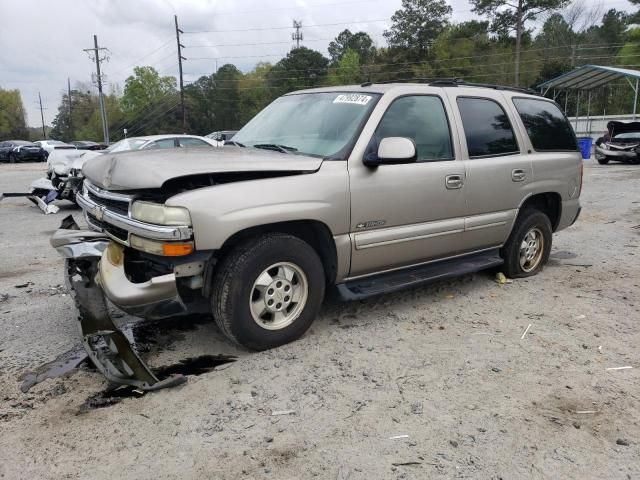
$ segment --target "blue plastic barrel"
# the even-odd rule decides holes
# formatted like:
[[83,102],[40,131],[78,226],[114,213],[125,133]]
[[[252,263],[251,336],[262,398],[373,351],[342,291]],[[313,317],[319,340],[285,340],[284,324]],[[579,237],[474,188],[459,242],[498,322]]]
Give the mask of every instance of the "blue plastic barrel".
[[578,140],[578,145],[583,159],[586,160],[590,159],[593,140],[591,137],[578,137],[577,142]]

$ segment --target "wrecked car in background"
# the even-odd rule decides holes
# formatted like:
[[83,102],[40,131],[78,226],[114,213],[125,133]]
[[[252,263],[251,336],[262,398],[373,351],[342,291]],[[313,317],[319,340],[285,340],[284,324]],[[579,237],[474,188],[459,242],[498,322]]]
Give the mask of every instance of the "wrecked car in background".
[[65,258],[65,277],[76,293],[84,344],[97,367],[112,381],[153,389],[162,384],[144,365],[105,311],[105,298],[122,310],[150,320],[194,312],[208,312],[228,339],[256,351],[280,346],[303,336],[319,312],[327,288],[335,286],[342,299],[353,300],[496,266],[511,278],[538,274],[549,258],[553,233],[572,225],[580,213],[582,162],[573,130],[556,103],[521,90],[456,82],[427,84],[389,84],[323,88],[287,94],[271,103],[221,148],[150,151],[101,155],[85,164],[83,189],[76,197],[91,230],[58,229],[50,241]]
[[156,135],[143,137],[132,137],[115,143],[106,149],[54,149],[47,159],[47,170],[46,177],[35,180],[30,186],[31,200],[39,206],[44,213],[55,213],[60,209],[51,202],[58,200],[66,200],[76,203],[76,196],[81,186],[84,177],[82,171],[85,162],[100,155],[118,153],[130,151],[188,147],[210,147],[215,146],[211,140],[203,137],[188,135]]
[[640,122],[611,121],[607,123],[607,133],[595,141],[595,156],[598,163],[603,165],[611,161],[617,161],[630,164],[640,164]]

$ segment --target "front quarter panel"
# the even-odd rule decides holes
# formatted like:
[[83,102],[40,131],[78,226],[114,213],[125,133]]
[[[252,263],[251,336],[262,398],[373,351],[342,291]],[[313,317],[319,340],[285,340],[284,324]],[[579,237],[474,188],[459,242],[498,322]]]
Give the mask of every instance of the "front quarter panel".
[[349,224],[349,187],[347,165],[345,161],[325,161],[317,172],[279,177],[222,184],[181,193],[169,199],[166,205],[186,207],[190,211],[195,238],[196,248],[200,250],[221,248],[225,241],[233,235],[248,228],[280,222],[303,220],[314,220],[324,223],[330,230],[334,237],[348,232]]

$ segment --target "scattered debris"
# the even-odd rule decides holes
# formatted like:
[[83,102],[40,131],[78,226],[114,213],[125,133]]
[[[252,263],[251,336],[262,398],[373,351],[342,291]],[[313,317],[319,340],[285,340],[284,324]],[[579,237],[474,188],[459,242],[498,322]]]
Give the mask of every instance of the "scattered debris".
[[272,416],[291,415],[296,413],[295,410],[283,410],[279,411],[274,411],[271,413],[271,417]]
[[631,366],[623,366],[621,367],[611,367],[604,369],[607,371],[613,371],[630,369],[634,368]]
[[629,442],[628,440],[619,438],[619,439],[616,440],[616,444],[618,445],[625,446],[629,446]]
[[420,402],[416,402],[411,404],[411,413],[421,415],[423,412],[423,404]]
[[20,389],[23,393],[27,393],[33,386],[47,379],[51,379],[65,375],[75,370],[86,360],[88,356],[82,345],[78,345],[70,350],[60,355],[53,361],[43,364],[34,371],[30,371],[23,374],[21,378],[23,382]]
[[409,438],[409,435],[405,435],[407,434],[403,435],[398,435],[389,437],[390,440],[398,439],[402,439]]
[[575,320],[581,320],[586,319],[586,315],[582,314],[575,317]]
[[416,461],[410,461],[406,462],[395,462],[391,464],[394,466],[405,466],[420,465],[423,463]]
[[531,329],[532,324],[529,324],[525,330],[521,337],[521,340],[523,340],[529,331],[530,327]]
[[16,285],[13,287],[21,289],[22,288],[26,288],[34,285],[34,283],[30,281],[27,282],[23,284]]
[[0,303],[2,303],[6,301],[10,298],[10,295],[8,294],[3,294],[5,293],[1,294],[0,295]]
[[502,272],[498,272],[495,277],[495,282],[501,285],[513,283],[513,281],[512,280],[507,278]]
[[575,411],[576,414],[594,414],[598,413],[598,411],[592,410],[585,410],[583,411]]
[[454,440],[449,440],[449,444],[455,448],[459,447],[458,446],[458,442]]

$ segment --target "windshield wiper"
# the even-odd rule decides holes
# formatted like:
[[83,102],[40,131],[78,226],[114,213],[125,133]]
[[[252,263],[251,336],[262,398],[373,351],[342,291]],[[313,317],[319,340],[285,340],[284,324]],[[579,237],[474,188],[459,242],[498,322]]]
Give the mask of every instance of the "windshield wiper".
[[224,142],[224,145],[233,145],[244,148],[246,147],[245,145],[239,142],[231,140],[228,140]]
[[270,150],[279,151],[283,153],[287,153],[294,152],[298,151],[298,149],[294,147],[278,144],[268,143],[263,144],[256,144],[252,146],[255,148],[266,149]]

